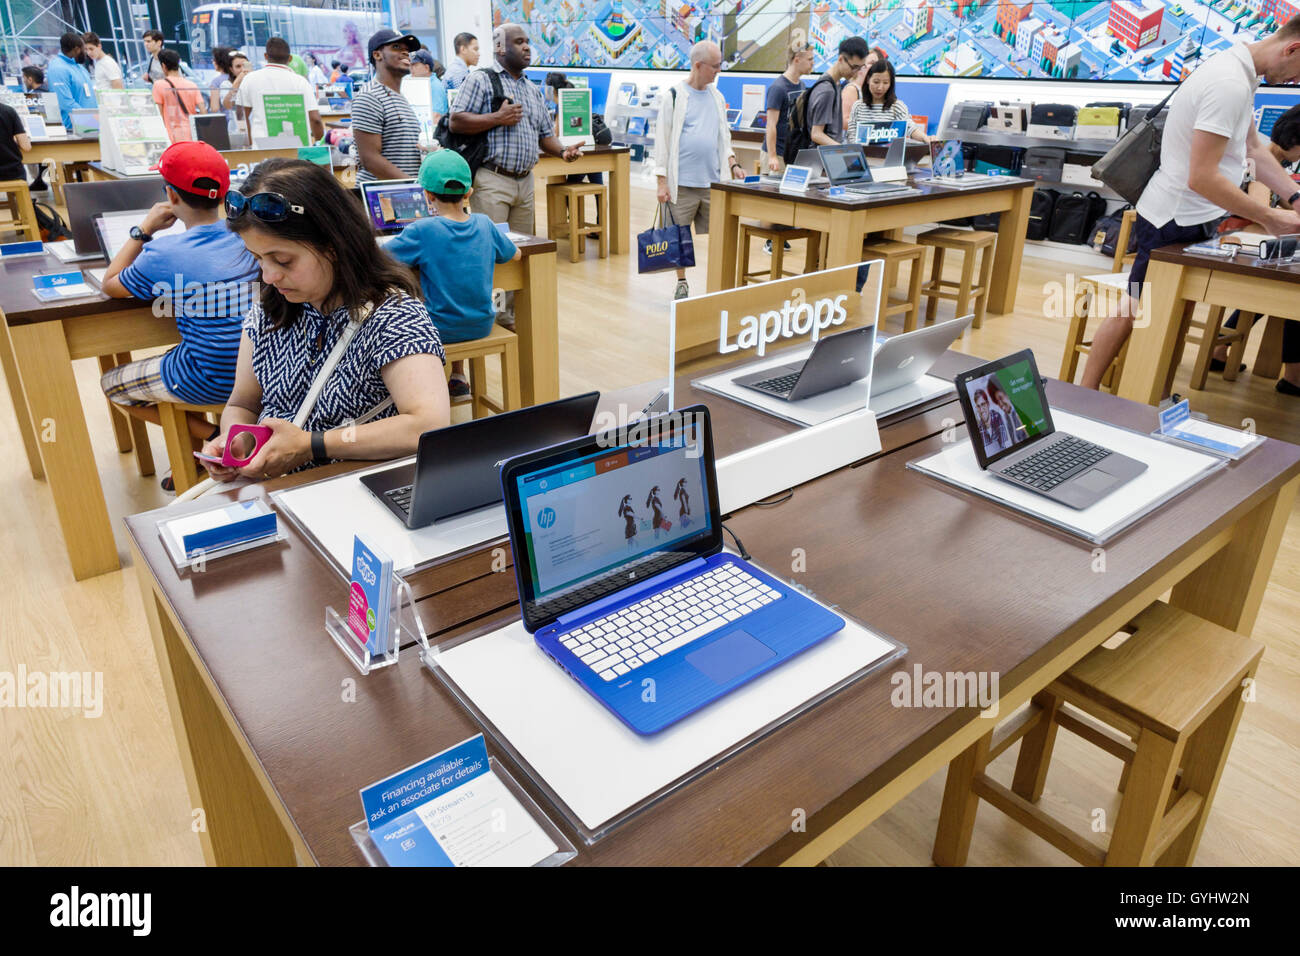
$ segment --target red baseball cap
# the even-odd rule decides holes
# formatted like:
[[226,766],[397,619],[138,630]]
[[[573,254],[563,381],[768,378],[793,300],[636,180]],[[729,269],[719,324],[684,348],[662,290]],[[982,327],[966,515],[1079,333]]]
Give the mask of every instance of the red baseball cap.
[[151,168],[158,170],[167,184],[180,191],[215,199],[223,197],[229,191],[230,171],[228,164],[218,151],[208,143],[197,141],[180,141],[171,145],[162,153],[158,163]]

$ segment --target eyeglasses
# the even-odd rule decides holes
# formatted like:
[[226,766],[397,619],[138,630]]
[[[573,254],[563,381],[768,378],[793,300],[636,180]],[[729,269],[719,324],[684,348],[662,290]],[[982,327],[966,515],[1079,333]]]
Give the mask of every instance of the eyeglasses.
[[225,211],[229,219],[237,219],[247,212],[263,222],[282,222],[288,218],[290,212],[301,216],[305,213],[304,207],[290,203],[282,194],[271,192],[260,193],[249,196],[232,190],[225,196]]

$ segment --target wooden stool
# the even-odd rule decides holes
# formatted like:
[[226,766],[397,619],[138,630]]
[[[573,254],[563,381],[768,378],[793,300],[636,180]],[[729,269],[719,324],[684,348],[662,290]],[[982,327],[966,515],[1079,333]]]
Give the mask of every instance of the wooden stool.
[[[585,243],[588,232],[598,233],[599,245],[599,258],[608,258],[608,190],[603,183],[556,183],[547,185],[548,238],[569,239],[570,262],[578,262],[581,255],[585,253]],[[596,222],[585,221],[586,196],[594,196],[596,200]]]
[[[883,239],[863,243],[863,259],[883,259],[885,264],[881,287],[879,314],[881,320],[890,315],[901,313],[904,317],[903,330],[908,333],[916,328],[920,309],[920,298],[924,267],[925,247],[911,242]],[[892,291],[897,282],[900,264],[910,262],[909,279],[906,296],[893,296]]]
[[[935,319],[938,298],[956,300],[956,316],[960,317],[972,311],[971,306],[974,300],[974,329],[982,327],[993,264],[994,245],[997,237],[997,233],[953,228],[939,228],[920,234],[917,238],[918,243],[935,248],[930,281],[920,291],[927,297],[926,324]],[[950,250],[963,252],[961,277],[958,284],[942,279],[945,253]],[[976,253],[981,255],[978,285],[974,283]]]
[[200,447],[198,441],[191,435],[188,425],[188,412],[214,416],[219,420],[225,406],[220,404],[212,405],[193,405],[186,403],[158,402],[157,407],[172,474],[174,488],[177,495],[183,494],[200,481],[192,454]]
[[[446,373],[450,377],[452,362],[466,360],[470,361],[470,379],[471,395],[457,403],[472,402],[474,419],[490,412],[510,411],[521,407],[521,392],[517,337],[515,333],[495,324],[490,333],[482,338],[445,345]],[[486,357],[493,354],[500,355],[503,390],[503,402],[499,404],[487,396]]]
[[40,233],[28,184],[23,180],[0,181],[0,192],[6,194],[5,206],[10,210],[11,222],[0,224],[0,230],[10,230],[22,234],[27,241],[40,241]]
[[[1072,384],[1077,370],[1080,356],[1090,354],[1092,341],[1085,339],[1089,317],[1097,312],[1094,307],[1099,298],[1105,297],[1110,303],[1117,305],[1128,286],[1128,274],[1104,273],[1076,278],[1074,301],[1070,303],[1071,319],[1059,379]],[[1121,375],[1128,348],[1128,339],[1101,379],[1101,387],[1114,392]]]
[[[1238,375],[1242,356],[1249,336],[1258,315],[1250,312],[1239,311],[1236,328],[1225,332],[1222,325],[1226,309],[1222,306],[1211,306],[1206,320],[1203,324],[1189,318],[1189,327],[1199,329],[1199,349],[1190,382],[1192,390],[1204,390],[1214,349],[1220,345],[1230,345],[1229,352],[1222,375],[1226,381],[1235,381]],[[1178,366],[1182,349],[1180,345],[1174,365]]]
[[[1190,865],[1197,849],[1244,705],[1243,683],[1255,674],[1264,645],[1158,601],[1140,613],[1124,630],[1132,635],[1115,649],[1099,647],[1034,697],[1029,707],[983,737],[950,763],[933,856],[938,865],[963,865],[967,857],[979,800],[984,799],[1083,865]],[[1119,785],[1123,798],[1106,849],[1066,828],[1039,806],[1058,726],[1073,732],[1125,762]],[[984,771],[989,762],[1023,737],[1011,789],[994,781]]]
[[[821,233],[807,229],[766,227],[748,223],[741,223],[741,229],[737,265],[740,286],[748,284],[751,280],[771,281],[800,274],[783,270],[785,242],[802,239],[807,240],[804,273],[818,271],[821,252]],[[770,267],[767,271],[759,270],[751,272],[749,268],[751,239],[770,240],[772,249]]]
[[1135,223],[1137,214],[1135,209],[1127,209],[1122,213],[1120,226],[1117,236],[1112,265],[1112,273],[1126,272],[1136,257],[1136,253],[1127,252],[1131,236]]

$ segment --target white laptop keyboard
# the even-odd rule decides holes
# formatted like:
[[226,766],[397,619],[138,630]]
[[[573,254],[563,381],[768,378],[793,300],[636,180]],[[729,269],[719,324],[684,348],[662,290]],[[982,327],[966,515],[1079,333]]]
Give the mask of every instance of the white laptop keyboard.
[[694,641],[729,623],[781,598],[781,593],[733,564],[723,565],[566,634],[561,639],[561,643],[606,681],[610,681]]

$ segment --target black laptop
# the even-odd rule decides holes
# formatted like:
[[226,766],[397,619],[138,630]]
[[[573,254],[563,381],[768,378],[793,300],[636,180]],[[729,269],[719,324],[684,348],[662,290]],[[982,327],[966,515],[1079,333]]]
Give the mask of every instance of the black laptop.
[[1003,479],[1075,509],[1085,509],[1144,472],[1148,466],[1143,462],[1055,429],[1043,385],[1032,352],[1027,349],[959,374],[955,383],[979,467]]
[[415,462],[363,476],[360,482],[411,530],[502,501],[498,470],[507,459],[589,434],[600,392],[592,392],[426,432],[421,436]]
[[852,329],[819,339],[806,360],[765,369],[735,378],[733,383],[788,401],[797,401],[843,387],[868,376],[872,370],[875,325]]

